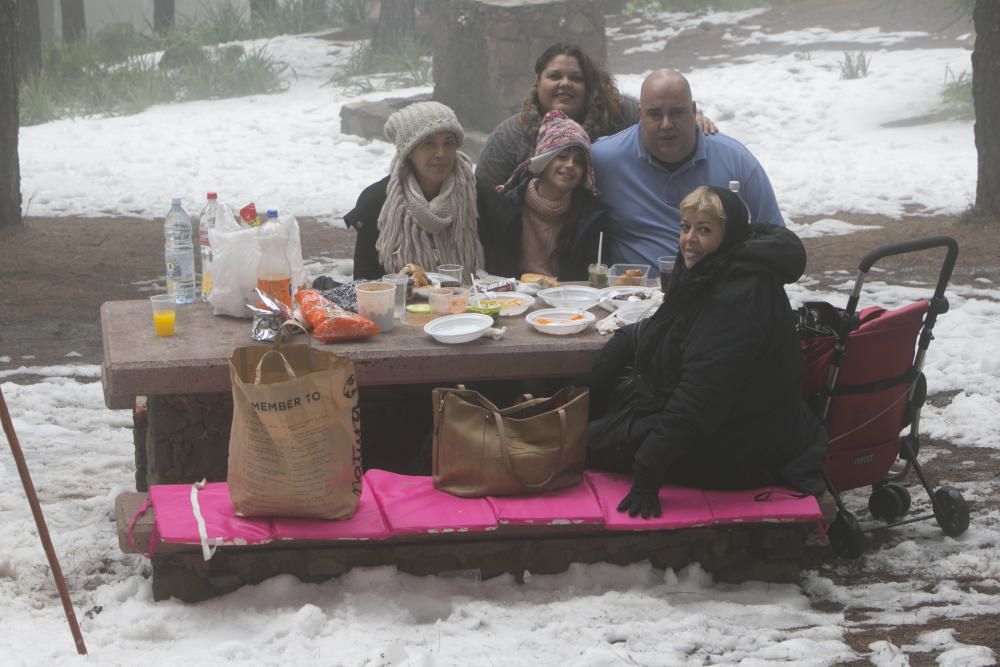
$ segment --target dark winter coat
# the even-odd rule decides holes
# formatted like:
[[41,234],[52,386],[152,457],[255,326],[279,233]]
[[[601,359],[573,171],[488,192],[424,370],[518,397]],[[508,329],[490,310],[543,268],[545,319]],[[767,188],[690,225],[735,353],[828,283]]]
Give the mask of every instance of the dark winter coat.
[[[591,424],[588,445],[597,449],[616,448],[634,452],[634,461],[662,475],[669,481],[707,488],[742,488],[777,482],[792,485],[810,493],[822,492],[821,464],[826,444],[825,430],[801,398],[802,362],[791,309],[782,285],[796,281],[805,269],[805,248],[794,233],[776,225],[753,224],[746,242],[728,252],[709,255],[687,272],[680,256],[665,302],[652,317],[619,330],[599,354],[594,369],[595,401],[609,409]],[[638,369],[638,385],[647,391],[631,392],[617,380],[633,367]]]
[[[525,180],[514,189],[501,195],[483,185],[477,186],[480,217],[480,234],[484,247],[487,271],[494,275],[512,277],[521,276],[522,211],[529,181]],[[586,280],[588,276],[587,266],[596,260],[600,232],[605,231],[607,219],[607,208],[588,191],[578,188],[573,193],[570,211],[574,219],[573,227],[568,229],[566,238],[559,253],[559,270],[557,278],[564,281]]]

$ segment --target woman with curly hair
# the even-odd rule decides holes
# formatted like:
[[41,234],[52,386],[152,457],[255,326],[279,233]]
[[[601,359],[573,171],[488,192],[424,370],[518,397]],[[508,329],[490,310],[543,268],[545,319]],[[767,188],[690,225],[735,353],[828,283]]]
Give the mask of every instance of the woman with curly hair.
[[[479,186],[491,189],[505,182],[511,175],[516,167],[531,156],[542,120],[549,111],[560,110],[583,127],[592,141],[618,132],[639,122],[638,101],[620,93],[612,76],[593,61],[578,46],[559,42],[548,47],[535,62],[536,80],[523,102],[522,111],[502,122],[491,133],[477,163],[475,175]],[[707,134],[718,130],[712,121],[699,115],[699,123]]]

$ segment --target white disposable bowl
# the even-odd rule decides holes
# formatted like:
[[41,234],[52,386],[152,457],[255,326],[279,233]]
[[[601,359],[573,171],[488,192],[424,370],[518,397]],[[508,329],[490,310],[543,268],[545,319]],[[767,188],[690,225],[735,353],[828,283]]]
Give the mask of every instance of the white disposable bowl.
[[[526,321],[532,325],[539,332],[555,335],[568,335],[581,332],[588,328],[596,320],[596,316],[585,310],[562,308],[550,308],[532,312],[526,317]],[[580,319],[569,319],[578,316]]]
[[588,286],[576,285],[561,285],[561,286],[544,289],[538,292],[538,297],[554,308],[562,308],[586,310],[598,304],[601,298],[599,290]]
[[[534,296],[519,292],[492,292],[488,297],[501,303],[500,316],[514,316],[523,314],[534,304],[535,300]],[[518,305],[504,305],[505,300],[512,301],[516,299]]]
[[660,304],[654,305],[648,302],[633,302],[625,305],[614,312],[614,317],[623,324],[627,325],[652,316],[656,311]]
[[477,313],[463,313],[440,317],[430,321],[424,327],[424,331],[439,342],[449,344],[465,343],[480,338],[483,333],[493,325],[493,319],[488,315]]

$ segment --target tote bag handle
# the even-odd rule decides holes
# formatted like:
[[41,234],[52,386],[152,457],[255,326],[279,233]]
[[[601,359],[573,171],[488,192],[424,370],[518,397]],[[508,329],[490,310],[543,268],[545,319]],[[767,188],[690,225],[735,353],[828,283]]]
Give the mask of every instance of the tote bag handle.
[[528,488],[535,489],[543,488],[549,484],[559,472],[558,465],[562,458],[565,447],[567,426],[565,409],[561,407],[557,411],[560,422],[560,440],[558,452],[553,460],[552,469],[543,481],[536,483],[525,482],[515,470],[511,461],[501,414],[495,410],[490,410],[497,427],[500,450],[506,467],[513,477],[520,483]]

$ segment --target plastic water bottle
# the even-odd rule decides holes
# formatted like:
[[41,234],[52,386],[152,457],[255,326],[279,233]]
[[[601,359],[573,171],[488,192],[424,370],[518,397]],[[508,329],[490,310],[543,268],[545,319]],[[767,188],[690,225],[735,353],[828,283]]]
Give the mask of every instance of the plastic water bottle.
[[258,238],[261,251],[261,257],[258,269],[257,287],[266,294],[290,307],[292,302],[291,293],[291,266],[286,254],[288,239],[287,231],[278,220],[278,214],[275,209],[267,210],[267,217],[258,229]]
[[728,185],[730,191],[737,195],[738,198],[742,201],[747,212],[748,224],[753,222],[750,211],[749,207],[743,198],[740,194],[741,185],[739,180],[730,180]]
[[212,279],[211,268],[213,257],[209,234],[209,230],[215,227],[217,203],[217,193],[210,191],[207,195],[207,201],[199,217],[199,240],[201,259],[201,300],[206,303],[212,288]]
[[190,217],[181,205],[181,198],[173,198],[170,209],[166,216],[164,226],[167,292],[175,297],[176,304],[194,303],[196,289],[194,252],[192,242],[192,226]]

